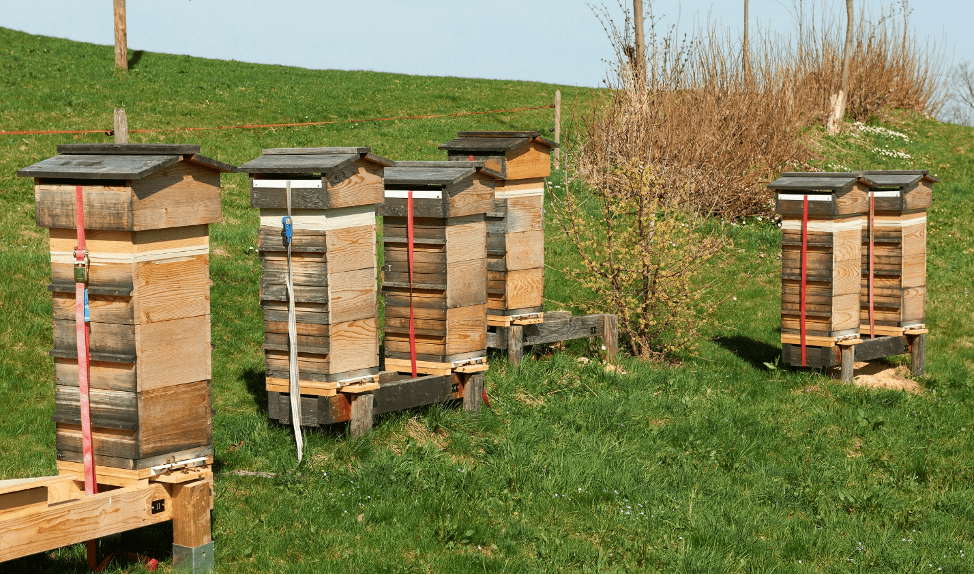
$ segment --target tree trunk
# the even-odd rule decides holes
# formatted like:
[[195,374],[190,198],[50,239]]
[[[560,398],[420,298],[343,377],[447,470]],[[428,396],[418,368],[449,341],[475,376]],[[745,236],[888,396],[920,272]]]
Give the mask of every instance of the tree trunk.
[[749,18],[748,14],[749,10],[749,0],[744,0],[744,23],[742,49],[742,66],[745,82],[750,81],[751,73],[749,57],[749,47],[748,26]]
[[636,42],[635,51],[636,59],[634,73],[638,81],[640,86],[645,86],[645,81],[646,63],[645,44],[643,14],[643,0],[633,0],[634,12],[635,44]]
[[844,116],[846,105],[848,86],[848,81],[851,57],[853,28],[853,0],[846,0],[847,16],[847,29],[843,55],[840,86],[837,94],[833,96],[830,103],[832,108],[827,124],[827,131],[829,135],[833,135],[839,132],[838,123]]

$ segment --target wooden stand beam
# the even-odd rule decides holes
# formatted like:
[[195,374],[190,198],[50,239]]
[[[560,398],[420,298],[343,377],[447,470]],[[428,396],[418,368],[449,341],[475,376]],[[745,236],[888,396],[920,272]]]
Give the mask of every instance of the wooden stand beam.
[[172,496],[173,538],[173,567],[176,572],[207,573],[214,571],[214,560],[210,513],[212,506],[213,480],[211,476],[207,478],[180,484],[173,484],[171,488]]
[[370,432],[372,428],[374,397],[372,393],[362,393],[360,394],[352,394],[350,397],[351,410],[350,425],[350,435],[354,440],[363,437]]
[[909,344],[911,356],[911,361],[910,366],[912,375],[917,376],[923,376],[925,373],[925,345],[926,333],[919,333],[921,334],[908,335]]
[[840,379],[845,382],[852,382],[853,380],[855,351],[855,346],[841,346],[841,358]]
[[463,404],[464,410],[468,412],[479,413],[481,409],[485,378],[483,372],[480,372],[458,376],[464,378],[463,389]]
[[517,325],[512,325],[507,328],[507,343],[508,357],[511,364],[516,367],[519,365],[523,357],[523,344],[524,340],[523,333],[523,326]]

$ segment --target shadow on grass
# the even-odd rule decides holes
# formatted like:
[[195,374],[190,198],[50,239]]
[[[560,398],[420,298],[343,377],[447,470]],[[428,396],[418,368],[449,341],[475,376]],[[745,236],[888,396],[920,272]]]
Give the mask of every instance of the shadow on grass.
[[781,347],[740,335],[727,336],[717,335],[712,341],[731,352],[757,369],[766,371],[770,371],[765,363],[774,365],[781,362]]
[[130,52],[128,63],[128,69],[130,70],[136,67],[140,62],[143,56],[144,52],[143,50],[134,50]]
[[247,391],[251,394],[260,412],[266,416],[268,412],[268,402],[266,386],[266,376],[264,370],[260,367],[249,367],[243,371],[241,376],[246,386]]

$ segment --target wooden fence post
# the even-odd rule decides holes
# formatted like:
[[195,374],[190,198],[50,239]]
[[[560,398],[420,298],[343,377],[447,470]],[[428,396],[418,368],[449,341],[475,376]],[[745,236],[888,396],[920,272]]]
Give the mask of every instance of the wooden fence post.
[[[556,90],[555,95],[555,113],[554,140],[556,144],[560,144],[561,104],[561,94],[560,90]],[[560,157],[559,148],[556,147],[553,151],[554,168],[558,169],[560,165]]]
[[125,0],[114,0],[114,18],[115,40],[115,59],[116,67],[127,71],[128,69],[126,15],[126,7]]
[[119,144],[124,144],[128,143],[128,138],[127,117],[124,109],[115,108],[114,111],[114,143]]

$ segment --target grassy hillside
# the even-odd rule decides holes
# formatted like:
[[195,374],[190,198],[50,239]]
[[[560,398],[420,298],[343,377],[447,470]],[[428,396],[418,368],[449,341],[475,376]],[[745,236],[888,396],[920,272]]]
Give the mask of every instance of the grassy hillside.
[[[450,406],[380,417],[371,436],[351,442],[341,428],[307,434],[306,463],[297,469],[290,431],[267,424],[263,390],[262,317],[257,302],[256,212],[249,207],[245,177],[224,177],[224,223],[212,226],[214,445],[217,469],[213,526],[220,572],[474,571],[971,571],[974,525],[971,400],[974,365],[974,306],[968,292],[974,272],[972,131],[920,117],[895,117],[886,124],[909,137],[862,131],[822,139],[820,167],[834,169],[929,167],[941,176],[929,222],[928,377],[920,379],[921,393],[863,388],[834,382],[819,373],[780,368],[778,343],[779,231],[765,220],[747,222],[723,268],[753,277],[737,287],[699,354],[672,368],[620,359],[621,371],[606,371],[598,350],[579,343],[539,350],[516,370],[501,355],[492,356],[486,384],[493,408],[477,420]],[[113,107],[126,107],[130,128],[208,126],[444,113],[548,104],[556,87],[538,84],[295,69],[145,53],[128,74],[113,71],[111,49],[0,30],[0,130],[109,128]],[[14,177],[14,170],[54,154],[57,142],[109,140],[102,135],[82,136],[0,136],[0,455],[0,479],[54,474],[52,334],[46,232],[34,226],[32,182]],[[248,161],[264,147],[364,144],[392,159],[442,158],[435,147],[463,129],[549,129],[552,110],[516,114],[278,129],[133,135],[132,141],[200,143],[204,154],[232,163]],[[136,551],[170,562],[171,529],[164,525],[102,540],[103,551]],[[84,571],[84,550],[76,546],[0,565],[0,571]],[[552,269],[545,284],[551,307],[571,298],[571,284]],[[551,221],[546,259],[554,269],[572,259]],[[110,571],[139,569],[128,560],[118,560]],[[904,152],[909,159],[884,156],[883,148]]]

